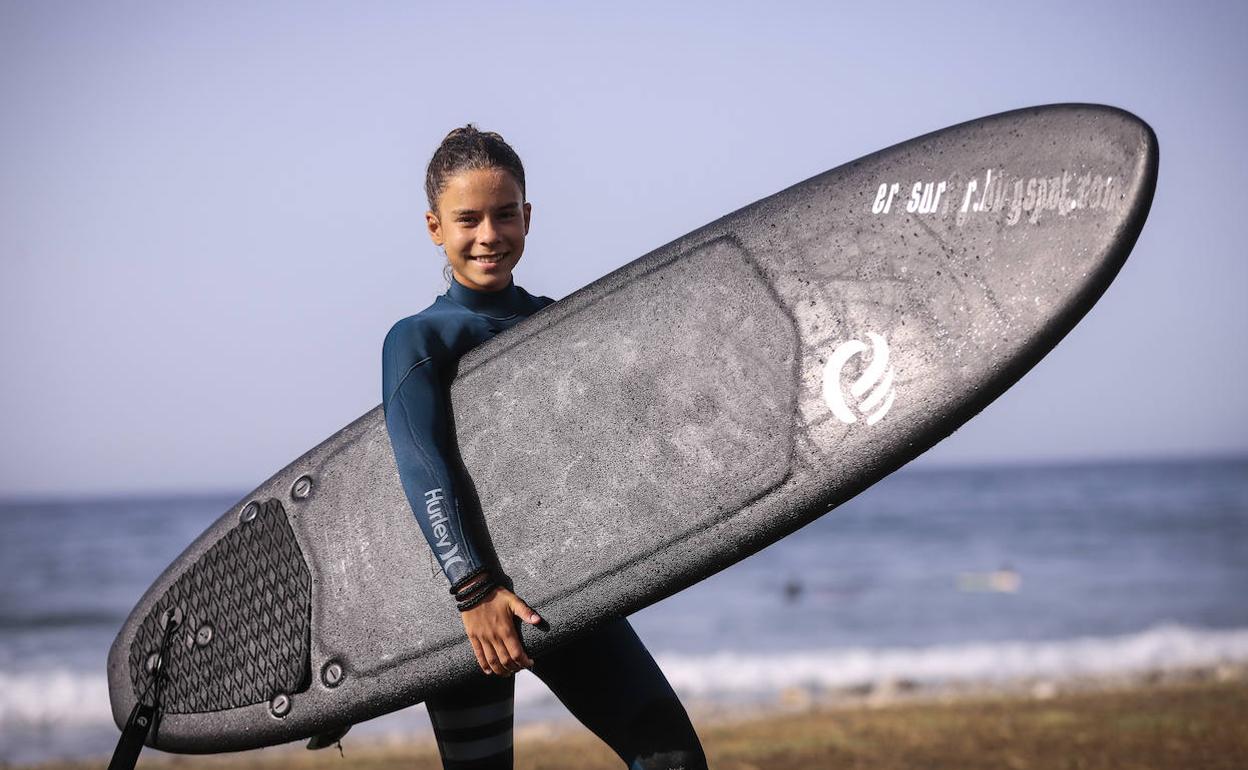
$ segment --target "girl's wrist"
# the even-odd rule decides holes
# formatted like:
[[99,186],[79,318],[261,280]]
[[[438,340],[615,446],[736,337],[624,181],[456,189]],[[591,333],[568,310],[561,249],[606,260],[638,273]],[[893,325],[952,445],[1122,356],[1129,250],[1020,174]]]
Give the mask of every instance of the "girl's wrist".
[[462,612],[477,606],[487,599],[491,592],[499,585],[488,570],[484,570],[472,577],[467,582],[461,581],[457,590],[453,591],[458,610]]
[[464,613],[480,605],[489,599],[498,586],[492,585],[487,589],[482,591],[465,600],[457,602],[457,608],[459,612]]
[[489,569],[485,567],[480,567],[469,572],[450,585],[449,592],[452,596],[457,596],[461,593],[470,588],[481,580],[489,578]]

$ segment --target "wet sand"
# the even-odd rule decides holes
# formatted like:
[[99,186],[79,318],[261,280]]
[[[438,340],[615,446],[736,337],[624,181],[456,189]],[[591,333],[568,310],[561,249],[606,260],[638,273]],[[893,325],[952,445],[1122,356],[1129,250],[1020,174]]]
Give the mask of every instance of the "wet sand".
[[[1199,768],[1212,770],[1248,767],[1248,681],[1240,671],[1230,675],[1205,672],[1181,678],[1145,677],[1129,682],[1076,686],[1035,686],[994,693],[871,693],[837,704],[792,698],[774,708],[742,714],[694,715],[712,767],[728,770],[812,770],[830,768],[950,770],[1060,768],[1103,770]],[[188,758],[145,750],[139,768],[200,768],[216,770],[310,770],[356,768],[371,770],[435,770],[440,767],[434,746],[428,741],[397,747],[369,745],[368,736],[348,737],[343,742],[344,757],[335,748],[314,752],[291,746],[227,755]],[[585,729],[572,725],[524,725],[517,730],[516,768],[523,770],[622,768],[623,764]],[[100,768],[106,761],[39,764],[45,770]]]

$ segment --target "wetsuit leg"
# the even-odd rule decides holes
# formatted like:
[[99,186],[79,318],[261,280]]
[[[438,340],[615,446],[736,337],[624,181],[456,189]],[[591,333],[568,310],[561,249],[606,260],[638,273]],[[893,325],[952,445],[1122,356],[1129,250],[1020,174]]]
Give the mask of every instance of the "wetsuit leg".
[[683,707],[660,669],[626,620],[618,619],[568,645],[552,651],[535,662],[533,670],[578,719],[610,746],[631,770],[706,770],[706,760],[699,740]]
[[426,703],[445,770],[513,770],[513,743],[512,738],[514,691],[514,677],[489,676],[481,674],[465,685],[439,693],[427,699]]

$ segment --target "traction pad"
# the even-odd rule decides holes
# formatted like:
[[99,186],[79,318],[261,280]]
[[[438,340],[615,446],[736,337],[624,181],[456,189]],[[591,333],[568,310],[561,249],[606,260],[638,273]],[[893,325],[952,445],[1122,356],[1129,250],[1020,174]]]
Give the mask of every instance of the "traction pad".
[[182,574],[152,608],[137,632],[128,657],[135,696],[140,699],[150,683],[149,660],[160,648],[163,632],[161,617],[170,607],[181,613],[181,624],[170,644],[161,707],[165,713],[204,713],[268,702],[278,693],[291,694],[306,688],[310,677],[309,637],[311,594],[311,577],[280,500],[268,499],[250,521],[241,521]]

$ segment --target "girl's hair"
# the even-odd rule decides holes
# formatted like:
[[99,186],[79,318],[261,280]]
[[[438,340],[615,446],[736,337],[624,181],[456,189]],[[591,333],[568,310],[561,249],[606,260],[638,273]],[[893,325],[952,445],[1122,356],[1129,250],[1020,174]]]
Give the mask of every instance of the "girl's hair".
[[448,133],[432,156],[427,168],[425,188],[430,210],[436,213],[438,200],[448,178],[461,171],[479,169],[498,168],[508,171],[519,185],[523,201],[525,194],[525,179],[523,167],[519,157],[498,133],[480,131],[470,123]]

